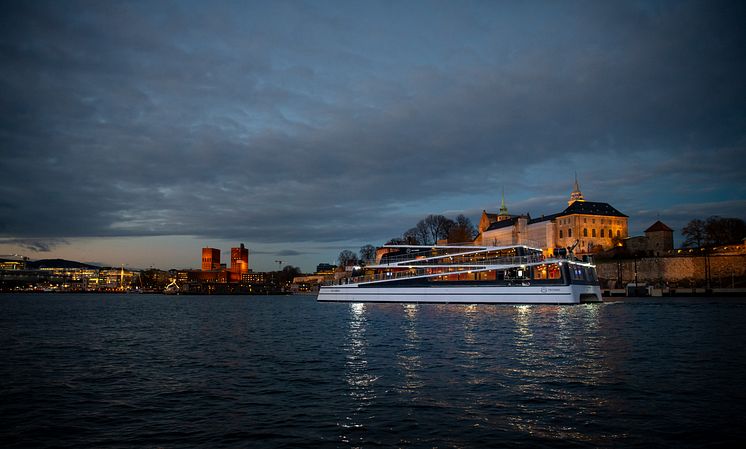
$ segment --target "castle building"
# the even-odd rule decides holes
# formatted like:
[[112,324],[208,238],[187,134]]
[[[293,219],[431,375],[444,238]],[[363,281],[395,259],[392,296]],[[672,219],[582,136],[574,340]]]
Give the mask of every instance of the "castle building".
[[637,236],[626,239],[624,243],[627,251],[634,254],[644,254],[658,256],[673,249],[673,230],[659,220],[644,231],[645,236]]
[[556,248],[574,248],[575,253],[584,254],[610,249],[628,237],[628,217],[607,203],[586,201],[581,191],[576,177],[573,191],[571,193],[567,208],[559,213],[533,218],[528,215],[509,215],[503,196],[499,214],[493,214],[483,211],[478,228],[479,234],[475,240],[475,244],[500,246],[505,245],[524,244],[550,251]]
[[218,249],[206,247],[207,248],[202,248],[202,271],[219,270],[221,266],[220,261],[220,250]]
[[644,231],[645,235],[648,239],[650,249],[658,254],[661,252],[669,251],[673,249],[673,230],[659,220]]

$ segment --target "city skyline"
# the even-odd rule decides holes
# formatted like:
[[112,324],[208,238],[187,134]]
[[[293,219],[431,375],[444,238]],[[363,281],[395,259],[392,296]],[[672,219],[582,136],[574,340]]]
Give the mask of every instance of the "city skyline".
[[35,259],[55,257],[114,266],[199,269],[201,247],[229,249],[243,241],[250,250],[249,268],[259,271],[277,270],[277,259],[310,272],[320,262],[334,263],[340,250],[380,244],[403,233],[428,214],[465,215],[476,224],[483,209],[497,212],[503,188],[510,213],[551,214],[564,210],[576,173],[586,200],[607,202],[628,216],[630,235],[639,235],[658,218],[674,229],[677,243],[684,223],[713,215],[746,218],[746,192],[742,164],[746,152],[745,7],[737,2],[559,3],[351,2],[254,4],[181,2],[133,3],[34,2],[7,5],[0,33],[3,132],[0,136],[0,254],[20,253]]

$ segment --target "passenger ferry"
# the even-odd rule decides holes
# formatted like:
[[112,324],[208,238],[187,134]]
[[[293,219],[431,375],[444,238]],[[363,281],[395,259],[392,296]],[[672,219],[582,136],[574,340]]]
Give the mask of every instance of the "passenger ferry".
[[317,300],[331,302],[481,303],[550,304],[573,304],[601,301],[601,291],[594,265],[559,255],[545,256],[542,250],[523,245],[503,246],[440,246],[389,245],[379,248],[376,264],[365,267],[360,276],[340,280],[320,288]]

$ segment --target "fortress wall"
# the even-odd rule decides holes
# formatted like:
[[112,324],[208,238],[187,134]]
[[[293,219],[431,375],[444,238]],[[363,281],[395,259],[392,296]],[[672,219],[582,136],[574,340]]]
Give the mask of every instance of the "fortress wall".
[[526,232],[527,236],[524,241],[527,243],[539,246],[541,248],[554,248],[554,242],[552,233],[553,229],[551,221],[546,221],[528,225]]
[[[701,283],[705,281],[705,258],[700,256],[673,256],[671,257],[649,257],[637,259],[637,269],[638,281],[659,285],[664,285],[668,283],[688,283],[692,281],[696,283]],[[746,277],[746,255],[709,255],[711,274],[710,273],[711,282],[721,283],[725,286],[730,286],[732,280]],[[599,278],[607,280],[616,281],[618,276],[618,270],[621,264],[622,279],[624,285],[635,280],[635,259],[626,259],[618,261],[612,260],[596,261]]]

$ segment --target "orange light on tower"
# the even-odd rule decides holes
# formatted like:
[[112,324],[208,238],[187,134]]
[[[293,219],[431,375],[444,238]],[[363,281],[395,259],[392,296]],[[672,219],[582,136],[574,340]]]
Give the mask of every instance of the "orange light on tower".
[[239,274],[248,273],[248,258],[249,252],[247,248],[245,248],[243,243],[237,248],[231,248],[231,262],[230,271]]
[[220,270],[220,250],[218,249],[206,247],[207,248],[202,248],[202,271]]

